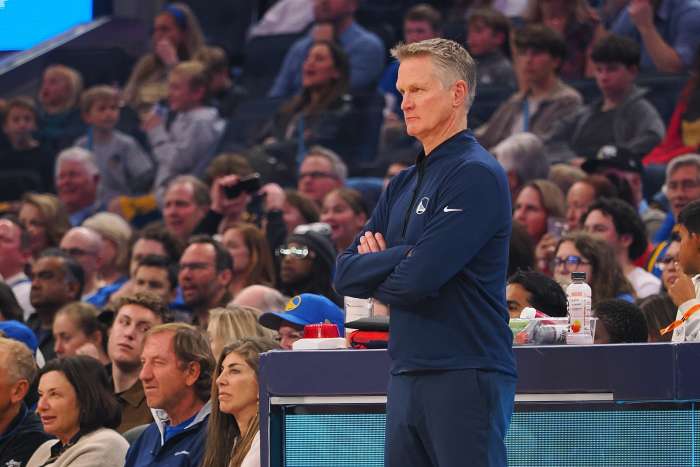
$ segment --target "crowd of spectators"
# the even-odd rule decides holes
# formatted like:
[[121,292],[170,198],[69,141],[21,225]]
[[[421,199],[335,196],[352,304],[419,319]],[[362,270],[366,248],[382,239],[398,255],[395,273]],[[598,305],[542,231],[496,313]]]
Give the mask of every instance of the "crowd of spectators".
[[[344,335],[343,299],[332,287],[336,256],[350,246],[393,176],[412,164],[419,150],[404,128],[401,94],[395,88],[399,64],[386,61],[388,50],[399,38],[409,43],[444,36],[461,42],[477,60],[478,89],[468,122],[479,140],[494,155],[508,176],[514,213],[506,303],[514,319],[528,306],[551,318],[566,316],[565,290],[573,272],[585,272],[598,322],[596,343],[700,340],[700,296],[696,293],[700,269],[700,0],[642,0],[595,2],[572,0],[400,2],[402,18],[384,23],[373,17],[372,3],[355,0],[282,0],[260,3],[258,20],[245,26],[250,41],[291,36],[270,89],[260,96],[248,91],[228,63],[237,53],[214,39],[220,33],[199,26],[216,23],[213,17],[197,18],[186,3],[169,2],[153,19],[150,50],[138,59],[126,83],[85,83],[79,71],[57,62],[44,69],[36,96],[0,96],[0,181],[0,465],[33,466],[259,465],[258,373],[260,353],[292,347],[306,324],[329,321]],[[672,114],[659,110],[654,79],[669,74],[685,82]],[[244,132],[254,104],[275,107]]]

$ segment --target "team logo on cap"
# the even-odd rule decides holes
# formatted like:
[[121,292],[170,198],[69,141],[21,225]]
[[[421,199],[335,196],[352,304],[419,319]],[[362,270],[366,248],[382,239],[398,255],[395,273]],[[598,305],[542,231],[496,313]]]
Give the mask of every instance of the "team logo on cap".
[[285,308],[285,311],[290,311],[295,309],[299,306],[301,305],[301,296],[297,295],[299,296],[292,297],[288,302]]

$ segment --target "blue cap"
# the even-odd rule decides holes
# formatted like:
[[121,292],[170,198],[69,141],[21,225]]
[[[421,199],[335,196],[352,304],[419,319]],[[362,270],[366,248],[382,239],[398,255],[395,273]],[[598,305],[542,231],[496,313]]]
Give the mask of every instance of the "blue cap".
[[38,341],[33,331],[23,323],[13,320],[6,321],[0,321],[0,330],[4,333],[6,337],[23,343],[31,350],[33,354],[36,352],[38,345]]
[[314,324],[323,323],[327,321],[337,325],[340,336],[344,336],[344,315],[343,310],[330,300],[323,296],[309,293],[305,293],[291,298],[282,312],[267,312],[262,314],[259,318],[260,324],[271,329],[278,330],[280,326],[286,323],[302,327],[309,324]]

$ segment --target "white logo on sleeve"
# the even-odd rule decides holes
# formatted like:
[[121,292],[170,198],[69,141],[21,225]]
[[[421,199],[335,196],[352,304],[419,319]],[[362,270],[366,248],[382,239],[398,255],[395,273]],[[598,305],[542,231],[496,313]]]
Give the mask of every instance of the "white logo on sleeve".
[[424,213],[430,200],[429,197],[423,197],[420,201],[417,207],[415,212],[419,215]]
[[461,212],[464,210],[460,208],[450,208],[447,206],[445,206],[443,210],[443,212],[447,213],[452,212]]

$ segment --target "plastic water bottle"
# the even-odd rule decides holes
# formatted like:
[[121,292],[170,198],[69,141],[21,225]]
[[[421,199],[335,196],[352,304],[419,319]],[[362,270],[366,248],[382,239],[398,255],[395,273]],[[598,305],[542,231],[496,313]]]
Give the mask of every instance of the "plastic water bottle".
[[593,339],[590,327],[591,309],[591,298],[592,294],[590,286],[586,282],[586,272],[571,272],[572,283],[566,288],[567,303],[569,322],[569,331],[566,338],[567,344],[593,344]]

